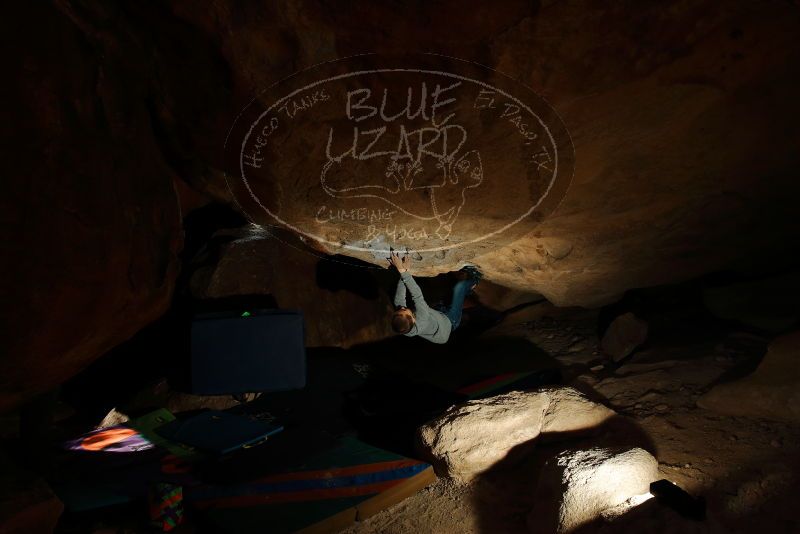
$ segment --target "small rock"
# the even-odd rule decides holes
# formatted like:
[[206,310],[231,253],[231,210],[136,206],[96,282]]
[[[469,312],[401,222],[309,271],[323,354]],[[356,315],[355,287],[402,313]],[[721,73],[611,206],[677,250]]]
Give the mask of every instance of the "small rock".
[[97,426],[98,429],[107,428],[115,426],[120,425],[129,421],[129,416],[123,413],[118,411],[116,408],[112,408],[104,417],[101,421]]
[[631,312],[619,316],[611,322],[602,339],[600,346],[603,351],[610,356],[615,362],[623,359],[644,343],[647,337],[648,331],[648,326],[646,322],[638,318]]
[[770,443],[771,446],[775,448],[779,448],[783,445],[782,444],[779,440],[775,439],[773,439]]
[[650,391],[639,397],[639,400],[646,401],[653,401],[659,398],[660,397],[659,393],[657,393],[654,391]]
[[662,403],[655,406],[654,409],[659,412],[665,412],[669,410],[669,405],[665,404]]
[[597,365],[590,368],[590,371],[595,372],[602,371],[600,370],[604,369],[604,365],[600,364],[601,365]]
[[677,364],[676,360],[665,360],[660,362],[648,363],[629,363],[621,366],[616,370],[616,374],[623,376],[631,374],[641,374],[652,371],[672,368]]
[[592,375],[588,375],[584,374],[577,377],[576,380],[578,381],[589,385],[592,386],[598,383],[598,378]]
[[635,496],[647,494],[650,483],[659,478],[658,463],[652,455],[640,448],[625,448],[609,449],[594,448],[586,450],[566,450],[548,462],[542,470],[537,487],[534,507],[527,517],[528,527],[532,533],[568,533],[600,517],[604,511],[616,507]]

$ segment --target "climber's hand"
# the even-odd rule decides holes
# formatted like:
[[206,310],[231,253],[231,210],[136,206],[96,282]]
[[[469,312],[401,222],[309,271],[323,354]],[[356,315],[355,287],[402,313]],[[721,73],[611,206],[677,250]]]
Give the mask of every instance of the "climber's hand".
[[390,251],[390,263],[400,272],[406,272],[410,269],[411,258],[408,251],[402,256],[397,252],[392,249]]

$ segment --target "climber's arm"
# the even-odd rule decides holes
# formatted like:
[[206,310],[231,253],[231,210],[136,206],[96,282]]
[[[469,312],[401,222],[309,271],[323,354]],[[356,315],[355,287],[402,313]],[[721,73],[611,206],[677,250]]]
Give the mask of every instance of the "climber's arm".
[[[401,279],[396,292],[395,301],[395,306],[400,305],[405,306],[405,290],[407,289],[411,295],[415,308],[415,313],[426,313],[430,309],[425,301],[421,290],[409,272],[411,262],[411,258],[407,250],[403,256],[393,250],[390,250],[390,264],[394,266],[400,274]],[[401,295],[402,304],[398,304],[398,299]],[[403,288],[399,287],[402,283]]]
[[401,272],[401,279],[411,295],[415,308],[415,313],[419,314],[421,312],[423,313],[429,310],[429,307],[424,299],[422,291],[412,276],[408,271]]
[[398,281],[397,285],[394,299],[394,303],[395,307],[407,307],[406,302],[406,286],[402,278]]

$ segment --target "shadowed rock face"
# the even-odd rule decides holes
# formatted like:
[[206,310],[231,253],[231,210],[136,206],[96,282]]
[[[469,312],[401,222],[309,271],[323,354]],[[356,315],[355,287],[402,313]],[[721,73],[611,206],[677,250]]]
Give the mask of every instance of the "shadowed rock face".
[[698,406],[725,414],[739,416],[751,416],[793,422],[800,422],[800,394],[797,389],[800,376],[796,363],[800,347],[800,332],[794,332],[777,338],[770,344],[769,349],[763,360],[752,374],[738,380],[718,384],[698,400]]
[[[3,125],[9,155],[3,187],[4,265],[3,352],[0,361],[4,408],[32,392],[55,385],[165,311],[176,271],[175,253],[180,241],[179,211],[172,184],[175,175],[205,195],[232,201],[223,173],[233,171],[225,149],[225,138],[238,112],[263,89],[307,66],[365,52],[433,51],[484,64],[529,87],[559,114],[574,146],[574,173],[559,207],[508,243],[458,247],[443,255],[425,254],[417,262],[417,273],[426,276],[477,263],[491,282],[519,290],[538,292],[557,304],[590,306],[609,302],[629,288],[672,282],[727,267],[779,266],[800,235],[792,199],[798,198],[800,53],[800,12],[790,2],[704,2],[659,4],[632,1],[603,5],[593,2],[463,2],[341,5],[310,0],[279,4],[213,4],[201,10],[193,2],[110,4],[61,1],[56,6],[19,5],[4,22],[11,43],[7,106],[12,118]],[[505,147],[490,141],[479,147],[482,169],[492,162],[501,169]],[[452,234],[481,232],[487,221],[463,211]],[[291,170],[297,189],[310,191],[320,177],[300,166]],[[487,209],[516,200],[514,189],[480,198]],[[318,248],[381,264],[373,255],[326,246]],[[267,183],[263,191],[271,200],[281,193]],[[487,173],[474,183],[489,184]]]
[[15,43],[6,60],[9,95],[2,102],[9,112],[1,125],[6,167],[0,193],[2,245],[0,314],[0,410],[6,409],[36,393],[57,386],[100,355],[128,338],[167,309],[178,268],[176,254],[182,239],[179,209],[170,171],[152,137],[150,118],[145,105],[146,83],[116,69],[112,56],[100,61],[79,28],[55,8],[44,4],[29,4],[20,16],[4,17],[3,34]]

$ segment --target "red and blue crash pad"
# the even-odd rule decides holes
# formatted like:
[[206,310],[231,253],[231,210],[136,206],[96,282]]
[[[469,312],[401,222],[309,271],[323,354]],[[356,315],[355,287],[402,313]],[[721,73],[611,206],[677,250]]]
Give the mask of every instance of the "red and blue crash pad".
[[334,532],[354,522],[365,518],[414,494],[435,480],[432,468],[429,464],[374,447],[349,436],[340,439],[334,446],[305,461],[300,465],[243,482],[229,485],[204,485],[187,489],[185,499],[214,525],[215,531],[226,532],[264,532],[267,526],[269,532],[281,533],[300,532]]

